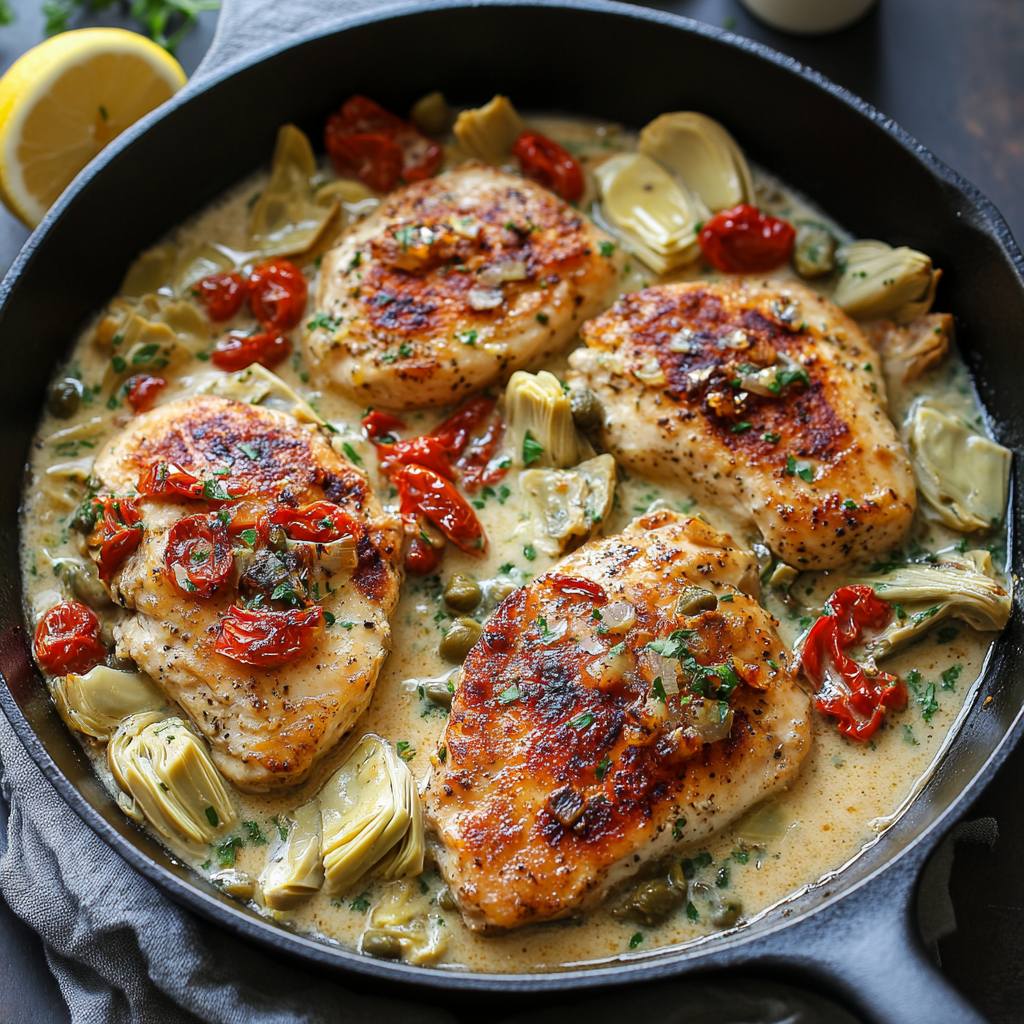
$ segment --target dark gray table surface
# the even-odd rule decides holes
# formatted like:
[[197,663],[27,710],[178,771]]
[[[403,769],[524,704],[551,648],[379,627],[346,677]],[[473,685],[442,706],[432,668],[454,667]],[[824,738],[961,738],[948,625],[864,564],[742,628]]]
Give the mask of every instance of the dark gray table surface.
[[[771,45],[829,76],[894,118],[945,161],[985,191],[1003,213],[1017,238],[1024,241],[1024,0],[885,0],[858,25],[831,36],[809,40],[777,33],[756,20],[735,0],[679,0],[646,4],[725,27]],[[994,850],[970,846],[958,852],[950,884],[959,930],[939,944],[943,971],[996,1024],[1024,1022],[1024,873],[1013,868],[1015,852],[1024,848],[1024,748],[1009,759],[971,812],[997,818],[1001,836]],[[0,898],[0,1024],[54,1024],[68,1020],[68,1013],[47,969],[37,938],[14,917]],[[0,72],[42,36],[41,0],[12,0],[20,22],[0,31]],[[212,36],[216,15],[208,12],[179,48],[178,56],[189,73],[197,66]],[[0,273],[11,264],[28,232],[0,207]],[[107,14],[83,18],[78,24],[119,23]],[[6,809],[0,799],[0,828],[6,827]]]

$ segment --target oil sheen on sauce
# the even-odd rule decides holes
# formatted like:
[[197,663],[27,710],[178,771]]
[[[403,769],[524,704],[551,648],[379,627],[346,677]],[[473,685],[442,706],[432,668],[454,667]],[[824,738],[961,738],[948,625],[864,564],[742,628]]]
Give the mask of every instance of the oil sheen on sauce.
[[[813,746],[790,788],[696,847],[678,850],[692,883],[690,913],[682,910],[660,927],[644,927],[612,917],[617,898],[580,919],[525,928],[505,936],[483,938],[470,932],[444,898],[442,880],[431,868],[412,882],[382,883],[365,878],[350,893],[316,896],[294,911],[275,912],[252,903],[250,907],[286,927],[356,949],[373,908],[387,887],[406,886],[421,909],[444,923],[445,951],[435,966],[451,970],[527,972],[639,955],[653,948],[695,940],[716,932],[709,919],[716,899],[740,904],[746,921],[844,865],[882,832],[928,774],[958,717],[972,711],[972,685],[980,673],[992,638],[955,621],[885,664],[903,677],[912,668],[937,685],[938,709],[926,719],[913,693],[905,711],[891,714],[869,746],[848,741],[823,717],[813,712]],[[485,559],[472,558],[449,545],[439,578],[408,578],[393,623],[393,650],[380,675],[372,703],[350,734],[297,792],[269,797],[235,794],[244,828],[234,866],[257,877],[276,838],[274,819],[310,798],[363,734],[372,731],[399,742],[414,776],[422,780],[443,727],[445,712],[420,695],[417,681],[447,673],[451,668],[437,653],[438,642],[452,620],[441,597],[443,581],[457,571],[491,583],[483,588],[495,598],[548,569],[554,562],[533,548],[514,473],[477,504],[491,546]],[[79,559],[67,524],[84,495],[84,481],[98,444],[127,421],[131,410],[110,409],[87,389],[87,399],[73,418],[61,421],[45,413],[34,442],[22,516],[23,569],[28,612],[33,623],[49,606],[67,598],[56,575],[61,559]],[[247,205],[266,178],[256,174],[169,235],[165,243],[186,251],[208,241],[244,251]],[[275,371],[345,435],[386,503],[394,498],[376,472],[375,450],[358,433],[363,409],[336,394],[312,392],[300,357],[295,356]],[[928,393],[983,431],[983,421],[961,361],[956,357],[889,398],[890,415],[899,424],[914,398]],[[715,527],[734,527],[714,506],[697,507],[683,488],[628,477],[620,484],[608,536],[653,506],[702,513]],[[767,595],[783,641],[790,646],[844,579],[843,571],[802,573],[789,604]],[[566,145],[585,163],[634,146],[636,138],[614,126],[534,117],[539,129]],[[760,207],[786,219],[825,221],[840,240],[847,234],[765,174],[755,174]],[[93,325],[79,339],[64,370],[91,386],[102,379],[107,360],[91,344]],[[218,373],[209,363],[191,359],[186,372],[171,379],[161,401],[192,395]],[[960,536],[918,515],[911,542],[937,552],[955,545]],[[635,259],[625,265],[620,291],[637,290],[657,279]],[[448,412],[444,410],[406,414],[410,431],[426,432]],[[83,741],[103,782],[115,791],[102,750]],[[665,279],[716,278],[699,262]],[[190,865],[203,878],[219,870],[214,850],[210,859]],[[557,374],[564,368],[564,357],[547,367]]]

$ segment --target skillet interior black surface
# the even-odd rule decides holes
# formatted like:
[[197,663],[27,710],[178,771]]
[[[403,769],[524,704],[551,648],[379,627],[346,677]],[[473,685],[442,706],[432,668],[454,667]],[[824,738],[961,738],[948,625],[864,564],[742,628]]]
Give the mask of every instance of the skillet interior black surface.
[[[701,25],[640,10],[596,3],[565,6],[519,4],[421,5],[394,19],[334,28],[250,65],[245,61],[185,90],[161,116],[132,130],[79,179],[33,238],[3,286],[0,347],[15,370],[0,379],[2,506],[0,510],[0,662],[10,693],[0,690],[0,700],[28,747],[75,809],[136,867],[184,903],[222,925],[311,965],[354,973],[374,984],[404,984],[420,994],[560,991],[738,966],[821,985],[881,1020],[968,1020],[972,1011],[927,967],[912,921],[912,894],[920,866],[942,832],[943,818],[962,807],[1019,734],[1024,684],[1021,617],[1016,614],[995,648],[976,706],[923,795],[891,831],[841,876],[735,934],[678,952],[657,952],[583,971],[523,977],[459,976],[370,960],[278,930],[189,876],[126,822],[94,780],[86,762],[49,706],[41,680],[30,665],[22,622],[17,543],[17,511],[25,454],[49,378],[86,317],[111,296],[136,253],[268,158],[278,125],[293,120],[317,139],[326,114],[354,91],[367,91],[386,106],[402,111],[420,94],[439,87],[455,102],[478,103],[501,90],[526,109],[558,109],[640,125],[664,110],[697,109],[725,122],[751,157],[803,191],[857,235],[922,248],[946,271],[936,307],[956,313],[960,345],[999,440],[1018,451],[1024,432],[1024,401],[1007,369],[1015,365],[1016,340],[1009,326],[1024,321],[1024,263],[997,213],[983,197],[875,112],[770,51]],[[1023,511],[1015,494],[1011,527]]]

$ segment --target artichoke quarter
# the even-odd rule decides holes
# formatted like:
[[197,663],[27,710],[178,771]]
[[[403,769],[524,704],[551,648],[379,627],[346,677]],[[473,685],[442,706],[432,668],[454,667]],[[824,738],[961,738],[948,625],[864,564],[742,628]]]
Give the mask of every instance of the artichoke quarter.
[[864,645],[866,654],[873,659],[883,658],[919,639],[923,634],[945,618],[954,617],[981,631],[997,631],[1005,628],[1011,609],[1012,595],[990,576],[991,560],[987,551],[967,552],[967,557],[949,560],[935,565],[910,563],[883,575],[857,579],[850,582],[871,586],[880,599],[900,605],[903,615]]
[[855,319],[862,320],[886,316],[899,323],[904,323],[929,312],[942,271],[933,268],[931,257],[907,247],[894,248],[883,242],[872,240],[861,240],[842,247],[836,253],[836,259],[841,269],[833,297],[835,303]]
[[905,434],[918,486],[936,516],[953,529],[966,532],[990,528],[1002,519],[1006,508],[1008,483],[1012,457],[1010,450],[967,428],[963,422],[933,407],[924,399],[918,399],[912,407],[905,426]]
[[616,482],[616,463],[610,454],[602,454],[568,469],[529,469],[521,474],[519,482],[540,513],[538,521],[543,525],[544,536],[537,536],[536,543],[549,554],[554,555],[578,546],[596,533],[611,510]]
[[690,111],[665,113],[652,121],[640,132],[639,151],[672,173],[713,212],[754,201],[754,189],[750,170],[740,147],[720,123],[702,114]]
[[115,670],[103,665],[98,665],[84,675],[71,674],[53,679],[50,684],[53,697],[59,713],[69,727],[102,742],[108,741],[122,720],[130,715],[157,711],[166,706],[166,700],[146,675]]
[[367,871],[382,861],[397,846],[397,851],[382,867],[390,877],[421,873],[423,861],[423,836],[422,811],[415,783],[407,766],[387,741],[373,734],[366,734],[346,761],[328,781],[319,796],[322,825],[323,868],[329,892],[342,891]]
[[511,147],[526,126],[509,99],[499,94],[483,107],[464,110],[458,115],[453,130],[460,147],[468,156],[477,158],[494,166],[500,166],[509,162]]
[[570,467],[595,454],[589,443],[578,435],[573,414],[571,397],[552,373],[542,370],[537,375],[524,371],[514,372],[507,386],[504,398],[508,440],[516,466],[549,467]]
[[693,261],[700,255],[697,226],[709,219],[711,214],[704,202],[690,193],[686,186],[659,163],[642,153],[624,153],[613,157],[596,168],[595,173],[602,197],[599,209],[595,207],[595,217],[619,237],[624,246],[659,275]]
[[200,854],[237,820],[237,813],[227,789],[202,741],[181,718],[164,716],[160,711],[130,715],[117,728],[108,746],[108,763],[121,792],[117,802],[129,816],[140,822],[144,819],[174,848],[182,848],[190,854]]
[[260,878],[260,883],[265,904],[273,910],[289,910],[320,890],[324,881],[324,870],[322,860],[322,829],[319,803],[315,800],[293,811],[285,844],[272,849],[270,858]]

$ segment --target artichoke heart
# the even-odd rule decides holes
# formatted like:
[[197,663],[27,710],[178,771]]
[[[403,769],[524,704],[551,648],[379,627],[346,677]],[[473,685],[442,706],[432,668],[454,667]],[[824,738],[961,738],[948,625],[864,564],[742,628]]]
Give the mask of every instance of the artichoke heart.
[[140,297],[147,293],[155,293],[161,288],[169,285],[178,257],[177,248],[170,244],[162,243],[144,252],[130,265],[118,292],[119,296]]
[[663,114],[648,124],[640,133],[639,152],[660,164],[681,180],[688,190],[698,195],[711,211],[715,212],[743,203],[753,202],[754,190],[750,171],[742,151],[733,138],[720,123],[700,113],[685,111]]
[[1012,458],[1011,451],[970,430],[959,420],[932,407],[920,398],[912,408],[905,428],[907,441],[918,486],[937,517],[952,528],[965,532],[990,528],[1002,519],[1006,506],[1009,474]]
[[279,130],[272,160],[270,180],[252,207],[249,227],[252,246],[265,256],[294,256],[307,252],[320,242],[341,207],[337,199],[325,205],[318,204],[312,187],[318,171],[316,159],[308,138],[296,125],[285,124]]
[[428,913],[428,905],[416,886],[409,882],[399,882],[389,887],[370,915],[368,928],[362,937],[361,946],[363,952],[390,958],[398,957],[412,964],[423,964],[435,961],[444,953],[446,946],[446,933],[442,922],[437,915]]
[[933,302],[941,271],[933,268],[931,257],[908,247],[893,248],[886,243],[874,240],[861,240],[842,247],[835,254],[841,271],[832,299],[855,320],[887,316],[899,323],[905,323],[928,312]]
[[167,702],[147,675],[137,673],[118,671],[99,664],[84,675],[71,674],[53,679],[50,684],[53,697],[59,713],[69,727],[102,742],[108,741],[123,719],[132,714],[157,711],[165,707]]
[[882,358],[884,374],[889,388],[895,391],[900,384],[909,384],[942,363],[948,356],[956,332],[952,314],[934,313],[918,317],[900,327],[885,318],[868,325],[869,337]]
[[904,618],[898,618],[881,633],[864,644],[867,655],[876,659],[886,657],[916,640],[942,619],[956,617],[979,631],[1000,631],[1006,626],[1011,609],[1012,595],[990,575],[991,561],[987,551],[967,552],[967,557],[948,560],[934,565],[911,563],[881,576],[860,579],[853,582],[871,586],[880,599],[900,604]]
[[593,448],[577,434],[570,397],[553,374],[543,370],[535,375],[525,371],[517,371],[512,376],[505,391],[505,406],[508,442],[511,446],[515,465],[569,467],[593,455]]
[[237,820],[237,813],[227,789],[202,741],[180,717],[164,717],[161,711],[130,715],[122,721],[113,735],[108,746],[108,762],[115,780],[122,791],[117,803],[137,821],[142,817],[173,847],[183,848],[190,854],[200,854]]
[[610,512],[613,502],[616,479],[616,463],[610,454],[602,454],[579,464],[571,469],[529,469],[520,475],[521,486],[537,507],[545,535],[536,539],[538,545],[548,553],[553,555],[573,548],[593,536]]
[[596,169],[595,173],[602,195],[601,213],[628,249],[659,274],[693,261],[700,255],[697,225],[711,216],[701,200],[690,195],[686,188],[658,163],[641,153],[624,153],[611,158]]
[[511,145],[527,127],[508,98],[499,94],[483,107],[464,110],[458,115],[453,130],[460,147],[469,155],[494,166],[500,166],[509,162]]
[[250,404],[261,404],[289,413],[301,422],[327,426],[326,422],[297,392],[278,376],[258,363],[254,363],[244,370],[235,373],[217,376],[201,390],[223,397]]
[[205,243],[187,252],[180,262],[175,278],[174,289],[178,296],[188,296],[194,284],[212,274],[233,272],[239,269],[239,264],[229,254],[231,250]]
[[[319,797],[323,829],[323,863],[328,890],[332,892],[342,891],[385,857],[414,827],[414,819],[421,813],[418,795],[408,768],[387,741],[373,734],[366,734],[348,759],[326,784]],[[394,871],[403,870],[416,860],[415,852],[403,847],[388,866]],[[422,838],[422,822],[417,827]]]
[[275,910],[290,910],[320,890],[324,882],[324,872],[322,860],[322,829],[319,803],[314,800],[291,813],[287,838],[283,845],[271,849],[270,857],[259,879],[265,904]]

